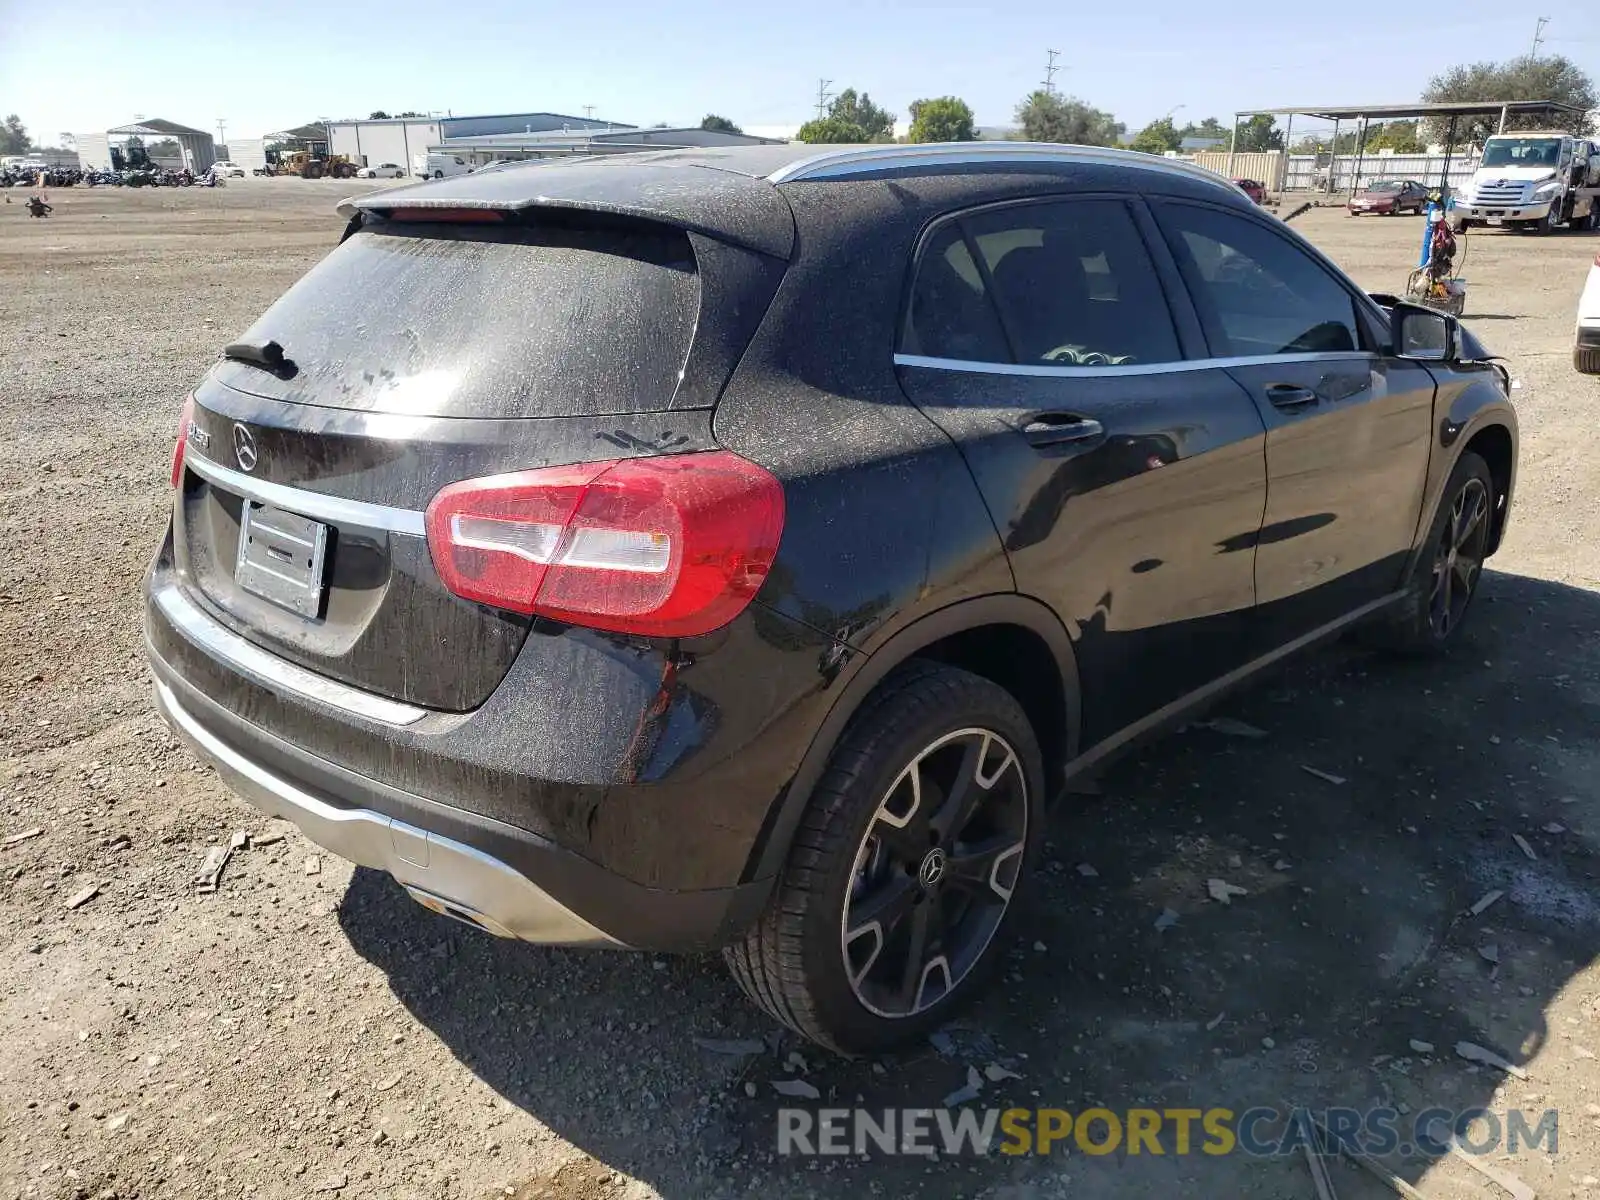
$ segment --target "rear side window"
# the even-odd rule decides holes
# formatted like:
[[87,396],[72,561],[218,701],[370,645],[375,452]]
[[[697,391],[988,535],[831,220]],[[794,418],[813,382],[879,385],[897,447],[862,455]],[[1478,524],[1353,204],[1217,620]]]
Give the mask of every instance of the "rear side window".
[[1214,354],[1227,357],[1251,357],[1295,353],[1353,351],[1361,348],[1352,296],[1321,264],[1297,245],[1253,221],[1211,208],[1169,203],[1159,215],[1191,291]]
[[958,221],[947,221],[934,232],[921,255],[912,290],[900,349],[905,353],[973,362],[1010,363],[1013,359],[983,278],[971,254]]
[[229,386],[322,406],[423,416],[515,418],[653,411],[669,409],[693,336],[700,304],[700,283],[688,238],[680,232],[651,226],[504,228],[399,224],[350,236],[263,315],[247,336],[278,341],[298,372],[287,381],[247,367],[228,373]]
[[942,225],[924,250],[914,287],[905,343],[917,353],[960,359],[1063,367],[1173,362],[1183,356],[1157,271],[1127,205],[1115,200],[1074,200],[985,210]]

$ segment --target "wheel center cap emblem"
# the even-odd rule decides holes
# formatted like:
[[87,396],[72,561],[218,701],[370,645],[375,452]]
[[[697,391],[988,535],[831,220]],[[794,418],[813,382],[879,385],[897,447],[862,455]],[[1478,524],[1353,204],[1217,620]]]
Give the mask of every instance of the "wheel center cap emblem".
[[941,849],[937,847],[930,850],[920,865],[918,872],[918,879],[921,886],[927,888],[934,886],[942,879],[945,873],[947,862],[945,852]]

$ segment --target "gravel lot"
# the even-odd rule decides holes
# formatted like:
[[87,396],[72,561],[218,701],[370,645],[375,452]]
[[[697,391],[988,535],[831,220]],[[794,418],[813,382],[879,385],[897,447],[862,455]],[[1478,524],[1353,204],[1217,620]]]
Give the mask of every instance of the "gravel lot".
[[[1191,728],[1126,762],[1061,817],[1008,979],[942,1045],[884,1062],[840,1062],[778,1040],[736,993],[717,961],[560,952],[498,942],[425,912],[384,878],[321,854],[290,829],[262,821],[177,746],[150,709],[136,586],[165,521],[169,457],[181,395],[227,341],[337,240],[333,203],[356,184],[250,179],[213,191],[61,191],[47,222],[0,205],[0,837],[43,830],[0,851],[0,1197],[338,1196],[551,1198],[884,1196],[979,1197],[1314,1196],[1300,1159],[1060,1155],[1019,1160],[775,1159],[775,1081],[800,1075],[836,1104],[936,1107],[977,1068],[1001,1064],[1020,1077],[984,1083],[983,1105],[1233,1107],[1281,1103],[1559,1109],[1560,1149],[1485,1160],[1550,1196],[1600,1195],[1600,969],[1596,839],[1600,837],[1600,475],[1591,449],[1600,385],[1570,370],[1572,310],[1600,237],[1473,233],[1468,251],[1469,323],[1512,360],[1524,437],[1514,525],[1456,654],[1443,664],[1396,664],[1344,646],[1297,664],[1219,710],[1267,732],[1256,739]],[[1398,290],[1416,254],[1418,222],[1316,211],[1295,222],[1373,290]],[[1390,1160],[1430,1198],[1499,1194],[1461,1161]],[[208,847],[244,830],[263,843],[234,855],[217,894],[195,895],[190,883]],[[1453,1056],[1456,1041],[1480,1043],[1527,1067],[1526,1083]],[[694,1039],[768,1037],[773,1050],[744,1058],[707,1051]],[[1342,1198],[1393,1194],[1341,1162],[1332,1171]],[[1206,898],[1213,876],[1248,889],[1226,907]],[[1476,917],[1463,912],[1492,888],[1506,896]]]

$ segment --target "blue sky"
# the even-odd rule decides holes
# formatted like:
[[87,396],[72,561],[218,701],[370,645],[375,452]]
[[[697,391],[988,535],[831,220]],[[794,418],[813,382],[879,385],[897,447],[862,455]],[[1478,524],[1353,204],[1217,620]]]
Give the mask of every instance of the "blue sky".
[[1544,52],[1565,54],[1600,77],[1600,17],[1591,0],[1540,0],[1522,16],[1501,0],[1362,6],[1231,5],[1155,0],[1137,6],[1065,4],[1058,0],[1014,0],[1006,6],[835,0],[778,8],[716,0],[590,5],[533,0],[484,0],[461,6],[421,0],[287,0],[274,4],[171,0],[147,7],[120,0],[0,0],[0,113],[17,111],[39,141],[157,115],[214,132],[220,117],[234,136],[254,136],[319,117],[364,116],[373,109],[449,110],[459,114],[540,111],[583,113],[639,124],[693,124],[714,110],[755,131],[790,129],[812,115],[819,77],[864,91],[901,115],[915,98],[953,93],[971,103],[980,124],[1008,124],[1017,101],[1042,79],[1046,47],[1061,50],[1057,87],[1113,112],[1133,129],[1179,105],[1176,121],[1294,103],[1380,103],[1412,99],[1431,75],[1458,62],[1527,53],[1537,14],[1549,15]]

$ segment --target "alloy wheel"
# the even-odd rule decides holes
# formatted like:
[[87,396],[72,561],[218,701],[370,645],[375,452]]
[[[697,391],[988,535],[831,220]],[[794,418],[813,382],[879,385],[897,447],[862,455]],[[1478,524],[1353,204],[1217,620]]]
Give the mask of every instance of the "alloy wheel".
[[952,993],[982,958],[1004,916],[1023,867],[1028,830],[1028,787],[1021,760],[1011,744],[990,729],[966,728],[943,735],[920,751],[891,783],[868,824],[854,860],[849,890],[841,920],[841,949],[850,985],[861,1005],[882,1018],[906,1018],[922,1013]]
[[1486,555],[1490,504],[1488,490],[1479,478],[1467,479],[1455,498],[1435,550],[1428,610],[1429,623],[1435,636],[1442,641],[1452,632],[1463,616],[1479,578]]

